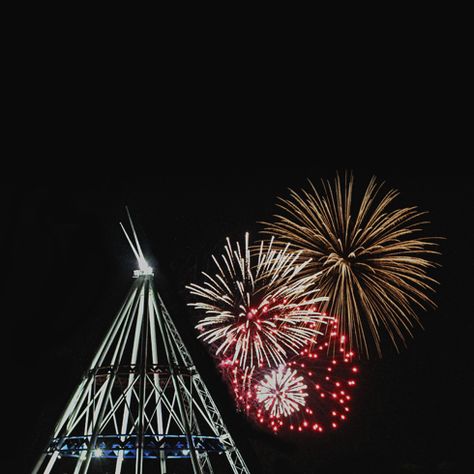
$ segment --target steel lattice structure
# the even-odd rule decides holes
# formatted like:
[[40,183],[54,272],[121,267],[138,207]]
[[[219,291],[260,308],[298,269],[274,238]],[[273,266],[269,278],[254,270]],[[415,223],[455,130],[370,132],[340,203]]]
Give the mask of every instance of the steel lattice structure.
[[152,465],[151,472],[168,473],[170,459],[186,459],[193,473],[213,473],[210,457],[212,453],[225,453],[234,474],[250,473],[227,428],[213,399],[199,374],[187,349],[154,285],[153,269],[146,262],[130,217],[133,241],[122,227],[139,264],[139,269],[134,272],[135,279],[127,297],[99,349],[56,426],[49,442],[33,470],[33,474],[53,474],[67,458],[75,474],[85,474],[93,470],[95,458],[108,459],[114,464],[115,474],[121,474],[124,464],[134,464],[134,474],[143,474],[145,464]]

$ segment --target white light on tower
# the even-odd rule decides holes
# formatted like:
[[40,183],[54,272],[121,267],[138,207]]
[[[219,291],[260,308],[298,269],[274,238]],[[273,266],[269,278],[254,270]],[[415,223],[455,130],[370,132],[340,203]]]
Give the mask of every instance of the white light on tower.
[[142,257],[140,257],[138,261],[139,265],[139,270],[145,275],[153,275],[153,269],[152,267],[148,265],[147,261]]

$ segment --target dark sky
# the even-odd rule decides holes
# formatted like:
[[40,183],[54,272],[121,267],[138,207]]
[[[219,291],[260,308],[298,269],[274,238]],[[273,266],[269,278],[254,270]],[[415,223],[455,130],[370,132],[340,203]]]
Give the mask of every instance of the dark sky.
[[186,308],[187,297],[183,285],[196,280],[200,271],[208,266],[210,253],[222,248],[226,236],[239,239],[247,229],[256,237],[259,228],[256,222],[271,217],[277,195],[287,195],[286,187],[301,188],[307,179],[332,178],[337,168],[317,165],[298,175],[279,173],[254,175],[234,172],[231,161],[223,175],[168,175],[152,174],[143,179],[130,177],[121,181],[108,180],[92,185],[13,185],[3,189],[7,206],[2,243],[8,280],[4,288],[2,319],[8,369],[2,384],[9,395],[4,405],[12,427],[7,437],[19,452],[10,457],[13,473],[28,472],[46,442],[59,415],[86,368],[131,283],[134,260],[117,223],[125,218],[124,205],[128,204],[134,216],[143,244],[156,270],[158,286],[205,380],[212,386],[212,392],[253,473],[337,473],[341,472],[420,473],[462,473],[462,462],[472,450],[472,405],[473,255],[473,175],[462,169],[421,171],[388,166],[362,170],[353,165],[357,188],[363,187],[373,173],[402,192],[396,203],[400,206],[415,205],[430,212],[431,224],[425,233],[447,238],[441,244],[440,268],[433,275],[442,282],[434,299],[440,307],[421,315],[425,327],[399,356],[388,346],[383,358],[361,363],[362,372],[349,423],[339,431],[321,436],[278,438],[259,430],[233,411],[232,402],[211,361],[195,338],[193,327],[196,315]]

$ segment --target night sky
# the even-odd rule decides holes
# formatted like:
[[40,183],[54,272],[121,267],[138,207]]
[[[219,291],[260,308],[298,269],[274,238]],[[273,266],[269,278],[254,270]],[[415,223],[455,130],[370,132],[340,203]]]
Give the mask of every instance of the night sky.
[[434,298],[439,308],[421,314],[424,327],[399,355],[387,344],[382,358],[361,362],[361,374],[349,422],[336,432],[317,436],[276,437],[259,429],[234,411],[231,399],[203,345],[195,339],[196,314],[185,306],[189,300],[184,285],[199,280],[199,272],[210,268],[210,253],[221,251],[226,236],[240,240],[247,229],[256,238],[260,220],[271,219],[277,196],[287,196],[287,188],[301,188],[309,177],[317,186],[320,178],[334,178],[337,168],[317,165],[297,175],[281,173],[254,175],[233,173],[230,166],[226,175],[169,175],[151,174],[147,177],[105,181],[96,184],[68,185],[24,184],[3,189],[7,205],[2,249],[6,257],[2,320],[4,348],[7,353],[7,370],[2,385],[9,395],[3,405],[12,426],[7,435],[14,448],[9,473],[29,472],[122,302],[131,283],[135,262],[117,222],[126,218],[124,206],[130,206],[143,245],[155,271],[157,286],[215,399],[252,473],[446,473],[467,472],[461,467],[473,450],[472,419],[473,255],[473,176],[461,171],[416,171],[395,167],[360,169],[353,165],[357,191],[364,188],[373,174],[402,193],[395,202],[397,206],[415,205],[430,212],[425,234],[446,238],[439,244],[442,254],[437,260],[442,266],[432,274],[441,283]]

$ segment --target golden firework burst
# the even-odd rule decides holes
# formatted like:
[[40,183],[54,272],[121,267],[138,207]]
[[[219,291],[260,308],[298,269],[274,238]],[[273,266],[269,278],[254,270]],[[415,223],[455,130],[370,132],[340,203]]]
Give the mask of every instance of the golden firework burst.
[[322,193],[310,181],[310,189],[297,192],[290,190],[290,197],[286,199],[280,198],[279,205],[283,212],[276,215],[274,223],[265,223],[264,233],[274,235],[276,239],[274,245],[286,246],[288,241],[304,260],[312,259],[300,275],[321,273],[317,283],[321,293],[329,297],[326,310],[339,320],[338,333],[348,335],[350,344],[358,348],[359,353],[369,356],[370,338],[374,342],[377,353],[381,355],[381,338],[384,331],[398,350],[400,341],[404,344],[407,335],[412,336],[414,324],[421,324],[416,312],[417,308],[436,307],[430,296],[436,281],[427,274],[431,268],[438,265],[429,259],[439,252],[434,249],[437,245],[434,238],[421,237],[420,233],[426,223],[425,214],[414,207],[389,210],[399,192],[393,189],[382,194],[383,183],[378,183],[376,177],[372,178],[358,206],[353,205],[354,181],[352,174],[345,173],[344,177],[337,175],[334,182],[322,181]]

